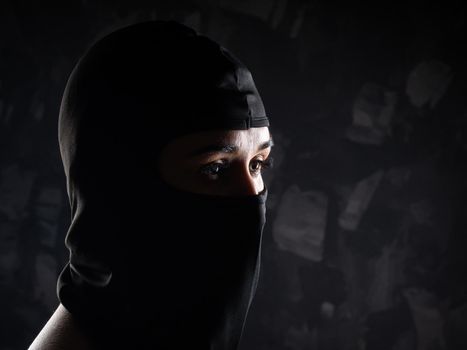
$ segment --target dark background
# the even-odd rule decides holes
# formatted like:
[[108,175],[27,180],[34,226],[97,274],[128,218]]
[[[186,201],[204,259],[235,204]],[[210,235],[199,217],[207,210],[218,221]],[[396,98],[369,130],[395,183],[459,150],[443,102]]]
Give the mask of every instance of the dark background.
[[65,182],[58,151],[57,134],[58,109],[65,82],[77,59],[94,39],[123,25],[149,19],[176,19],[213,38],[234,52],[252,71],[273,126],[275,167],[265,175],[270,190],[260,286],[248,318],[241,349],[275,349],[402,350],[467,349],[467,291],[466,180],[467,127],[466,6],[459,2],[430,2],[422,1],[357,3],[350,0],[344,4],[326,0],[108,1],[73,0],[54,4],[46,2],[1,1],[0,15],[0,349],[26,349],[57,306],[55,291],[56,278],[68,256],[63,243],[69,219]]

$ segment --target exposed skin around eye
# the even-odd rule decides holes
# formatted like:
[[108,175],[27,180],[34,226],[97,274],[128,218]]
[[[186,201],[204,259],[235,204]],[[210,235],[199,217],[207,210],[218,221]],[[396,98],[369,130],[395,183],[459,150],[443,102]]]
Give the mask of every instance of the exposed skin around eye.
[[268,126],[243,130],[224,130],[206,131],[183,136],[174,140],[165,147],[160,154],[158,166],[160,174],[163,180],[177,188],[195,193],[230,196],[249,195],[256,195],[264,189],[264,185],[261,173],[263,162],[267,160],[271,151],[272,141]]

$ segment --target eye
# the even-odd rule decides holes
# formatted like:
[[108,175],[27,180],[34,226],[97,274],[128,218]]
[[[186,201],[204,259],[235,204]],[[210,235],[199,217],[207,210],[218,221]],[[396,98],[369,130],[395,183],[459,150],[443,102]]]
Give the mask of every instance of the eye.
[[[200,169],[200,173],[212,180],[218,180],[223,174],[230,166],[230,162],[222,160],[203,165]],[[273,167],[273,158],[269,156],[266,160],[256,159],[250,162],[249,169],[253,176],[258,176],[263,170]]]
[[219,162],[215,162],[204,165],[200,168],[200,172],[205,175],[212,179],[217,179],[220,174],[226,169],[230,166],[229,165],[226,161],[221,161]]
[[264,160],[260,159],[256,159],[251,162],[250,165],[250,171],[251,171],[253,175],[258,175],[264,170],[270,168],[272,168],[273,164],[273,159],[274,158],[270,157]]

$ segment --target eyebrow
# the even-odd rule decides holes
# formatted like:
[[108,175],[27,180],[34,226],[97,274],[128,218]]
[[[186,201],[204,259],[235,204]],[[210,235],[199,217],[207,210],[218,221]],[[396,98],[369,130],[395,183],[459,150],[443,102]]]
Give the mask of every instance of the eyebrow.
[[[231,144],[211,144],[196,150],[189,154],[190,157],[198,156],[203,154],[226,153],[232,154],[238,152],[238,146]],[[257,150],[258,151],[271,147],[275,146],[272,138],[260,144]]]

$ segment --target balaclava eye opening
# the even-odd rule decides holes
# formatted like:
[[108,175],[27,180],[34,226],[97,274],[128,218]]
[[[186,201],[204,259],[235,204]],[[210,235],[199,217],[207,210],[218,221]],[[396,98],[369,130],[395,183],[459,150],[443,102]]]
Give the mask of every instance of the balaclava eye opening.
[[185,347],[204,349],[235,349],[240,339],[245,320],[256,286],[259,270],[261,239],[265,218],[266,189],[257,196],[224,197],[195,194],[173,188],[160,179],[157,169],[157,158],[165,145],[179,136],[206,130],[241,130],[269,125],[261,99],[248,69],[226,49],[189,28],[172,21],[151,21],[130,26],[116,31],[97,41],[78,62],[69,79],[63,96],[59,121],[59,140],[72,212],[72,220],[66,239],[71,258],[59,277],[57,290],[60,301],[82,324],[102,348],[177,349]]

